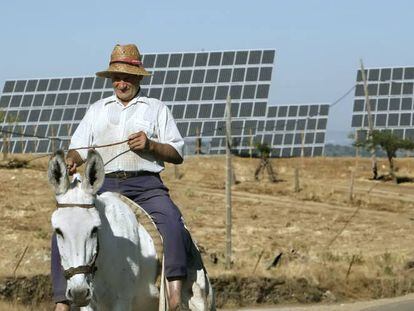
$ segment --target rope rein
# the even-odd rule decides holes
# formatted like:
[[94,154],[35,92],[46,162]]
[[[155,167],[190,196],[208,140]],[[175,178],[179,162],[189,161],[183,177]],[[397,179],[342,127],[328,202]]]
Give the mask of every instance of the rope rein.
[[93,149],[97,149],[107,147],[113,146],[121,144],[128,142],[128,139],[122,141],[109,144],[101,145],[92,146],[82,147],[70,149],[71,150],[78,150]]
[[[96,149],[113,146],[121,144],[128,142],[128,139],[122,141],[109,144],[101,145],[90,146],[75,148],[69,150],[79,150],[92,149]],[[37,157],[34,158],[28,161],[29,162],[40,159],[45,157],[49,157],[52,153],[48,153],[48,154]],[[131,151],[129,150],[128,150],[116,156],[104,164],[104,166],[108,164],[108,163],[112,161],[117,157],[123,154],[124,153]],[[69,151],[67,150],[66,150],[64,151]]]
[[[128,139],[122,141],[108,144],[103,145],[99,145],[87,147],[82,147],[71,149],[72,150],[79,150],[92,149],[96,149],[118,145],[128,142]],[[103,165],[105,166],[111,162],[118,157],[125,153],[129,152],[131,150],[127,150],[117,155],[111,159],[110,159]]]

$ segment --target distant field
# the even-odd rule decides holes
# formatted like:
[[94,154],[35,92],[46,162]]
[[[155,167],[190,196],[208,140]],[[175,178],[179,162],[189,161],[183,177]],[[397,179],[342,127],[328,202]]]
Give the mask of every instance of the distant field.
[[[236,276],[240,278],[258,277],[285,280],[276,297],[270,296],[262,301],[270,303],[302,301],[294,298],[296,293],[303,291],[300,284],[306,282],[323,293],[320,301],[351,300],[390,297],[414,291],[414,269],[410,268],[410,262],[414,261],[414,183],[397,184],[370,180],[370,159],[360,159],[357,163],[353,202],[349,202],[350,175],[356,164],[355,158],[347,158],[271,159],[279,181],[271,184],[263,175],[260,181],[254,181],[254,171],[260,159],[234,158],[233,165],[237,182],[232,188],[233,222],[233,268],[229,271],[224,270],[225,242],[225,157],[196,156],[186,158],[185,164],[178,167],[179,180],[175,178],[177,173],[170,164],[162,175],[174,200],[181,209],[192,233],[200,245],[208,272],[215,278]],[[46,159],[29,162],[31,167],[23,169],[0,169],[0,225],[3,231],[0,237],[0,277],[10,276],[26,246],[28,250],[16,274],[20,276],[28,276],[49,273],[50,216],[54,208],[54,198],[46,179]],[[414,178],[414,158],[396,159],[399,176]],[[227,306],[238,305],[252,302],[236,296],[228,295],[225,302]],[[300,193],[294,193],[294,167],[299,168]],[[387,163],[385,159],[379,159],[380,174],[387,173]],[[276,256],[282,253],[281,260],[275,268],[266,269]],[[310,292],[303,302],[312,301]],[[18,307],[9,310],[27,310]]]

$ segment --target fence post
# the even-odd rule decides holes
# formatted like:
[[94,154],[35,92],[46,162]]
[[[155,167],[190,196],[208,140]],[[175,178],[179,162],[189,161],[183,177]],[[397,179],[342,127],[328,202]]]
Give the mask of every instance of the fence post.
[[5,162],[8,158],[8,154],[9,146],[8,137],[7,133],[4,132],[3,135],[3,159]]
[[[363,80],[364,85],[365,101],[365,107],[367,112],[368,122],[368,136],[371,140],[372,139],[373,131],[374,128],[372,118],[370,101],[369,100],[369,96],[367,80],[362,59],[360,59],[362,80]],[[376,159],[375,150],[375,146],[371,146],[371,164],[373,176],[373,179],[376,180],[378,176],[377,162]]]
[[227,96],[226,107],[226,260],[225,267],[227,270],[231,268],[231,258],[232,252],[231,245],[232,215],[231,196],[232,176],[231,153],[231,117],[231,100],[230,96]]
[[200,153],[201,155],[201,142],[200,131],[198,127],[196,129],[196,135],[195,154],[199,155]]
[[252,128],[250,128],[249,131],[250,139],[249,141],[250,145],[249,154],[250,158],[252,158],[253,148],[253,139],[252,132]]

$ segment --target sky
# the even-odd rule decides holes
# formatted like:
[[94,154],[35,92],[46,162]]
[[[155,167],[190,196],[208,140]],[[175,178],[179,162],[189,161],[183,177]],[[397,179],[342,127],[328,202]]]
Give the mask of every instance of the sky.
[[[254,1],[236,0],[213,0],[139,1],[75,0],[67,1],[45,0],[30,1],[16,0],[2,2],[0,24],[0,89],[7,79],[39,78],[90,75],[107,67],[110,54],[115,44],[136,43],[143,54],[148,53],[270,48],[276,50],[275,66],[269,98],[269,105],[284,105],[298,103],[333,103],[355,85],[356,74],[362,58],[366,67],[405,66],[414,65],[413,40],[412,41],[414,1],[404,0],[387,1],[383,0],[258,0]],[[353,92],[331,108],[328,122],[327,143],[346,143],[346,138],[351,129]]]

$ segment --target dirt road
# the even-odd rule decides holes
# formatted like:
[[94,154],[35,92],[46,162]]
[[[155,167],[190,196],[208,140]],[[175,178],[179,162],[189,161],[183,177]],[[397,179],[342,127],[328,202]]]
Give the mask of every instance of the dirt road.
[[238,309],[222,309],[222,311],[292,311],[392,311],[410,311],[414,310],[414,294],[410,294],[402,297],[398,297],[390,299],[381,299],[372,301],[368,301],[351,303],[347,303],[331,305],[296,306],[265,307],[252,308],[250,307]]

